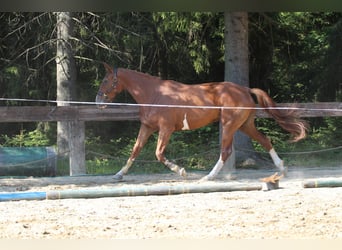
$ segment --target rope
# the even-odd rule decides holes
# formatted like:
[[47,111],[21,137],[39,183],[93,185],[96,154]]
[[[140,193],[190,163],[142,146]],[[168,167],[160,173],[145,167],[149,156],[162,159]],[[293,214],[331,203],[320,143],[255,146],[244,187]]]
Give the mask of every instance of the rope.
[[[270,110],[274,109],[283,110],[296,110],[309,111],[307,110],[316,111],[322,111],[341,112],[342,109],[338,108],[309,108],[287,107],[269,107],[265,108],[259,107],[242,107],[238,106],[234,107],[224,106],[207,106],[185,105],[179,105],[149,104],[145,104],[123,103],[101,103],[101,105],[114,106],[120,106],[143,107],[148,107],[171,108],[188,108],[195,109],[193,108],[202,109],[237,109],[248,110],[252,109],[257,110],[266,110],[266,109]],[[52,100],[30,99],[6,98],[0,98],[0,101],[8,101],[31,102],[41,102],[45,103],[66,104],[91,105],[97,105],[100,104],[95,102],[73,101],[58,101]]]
[[[342,146],[339,146],[331,148],[316,150],[309,151],[289,152],[276,152],[280,155],[300,155],[307,154],[320,153],[325,152],[338,150],[342,149]],[[187,156],[185,156],[178,158],[172,159],[175,160],[181,160],[196,156],[197,155],[204,155],[217,150],[218,149],[212,149],[207,151],[206,151]],[[88,153],[100,156],[104,158],[116,159],[123,160],[127,160],[120,157],[114,157],[110,155],[98,153],[90,150],[86,152]],[[264,154],[268,154],[268,152],[264,152],[246,149],[240,148],[236,148],[237,151],[253,152],[255,153]],[[147,162],[145,163],[152,162],[159,162],[156,160],[134,160],[137,162],[143,162],[141,163]]]
[[[331,148],[316,150],[309,151],[289,152],[277,152],[278,154],[283,155],[299,155],[308,154],[319,153],[338,150],[342,149],[342,146],[339,146]],[[52,159],[57,158],[70,152],[71,151],[67,151],[65,152],[59,153],[53,156],[44,158],[44,159],[33,161],[23,163],[13,164],[6,165],[6,166],[11,167],[17,167],[29,165],[39,163],[48,160]],[[99,157],[106,158],[120,160],[126,160],[126,158],[118,157],[116,157],[106,154],[99,153],[94,151],[88,150],[86,153],[86,155],[92,154],[96,156],[101,156]],[[212,149],[210,150],[204,151],[202,152],[187,156],[185,156],[173,159],[175,161],[187,159],[187,158],[196,156],[197,155],[205,155],[212,152],[217,151],[217,149]],[[253,152],[255,153],[264,154],[268,154],[268,152],[264,152],[246,149],[240,148],[236,148],[237,151]],[[136,162],[145,163],[156,163],[160,161],[154,160],[145,160],[141,159],[141,160],[137,159]]]
[[[333,151],[337,150],[342,149],[342,146],[338,146],[336,147],[323,149],[317,150],[307,151],[289,152],[279,152],[277,151],[278,154],[283,155],[300,155],[307,154],[320,153],[324,152]],[[250,152],[254,152],[264,154],[268,154],[268,152],[254,151],[256,150],[243,149],[239,148],[241,149],[235,149],[237,150]]]
[[[91,154],[99,156],[103,158],[107,158],[121,160],[126,160],[126,157],[125,159],[121,157],[116,157],[109,155],[95,152],[95,151],[88,150],[86,154]],[[202,154],[207,154],[211,152],[217,151],[217,149],[210,149],[212,150],[203,151],[205,152],[198,153],[191,155],[177,158],[172,159],[176,161],[179,160],[183,160],[188,158],[191,157]],[[146,160],[138,159],[134,161],[136,162],[147,163],[154,162],[156,163],[160,161],[156,160]]]

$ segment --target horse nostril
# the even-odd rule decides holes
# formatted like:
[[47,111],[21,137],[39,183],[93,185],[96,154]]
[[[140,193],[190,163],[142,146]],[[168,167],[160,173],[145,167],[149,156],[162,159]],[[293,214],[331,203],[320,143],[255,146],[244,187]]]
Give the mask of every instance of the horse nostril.
[[97,108],[102,109],[106,108],[108,106],[106,104],[102,104],[105,102],[96,102],[96,104]]
[[100,92],[96,95],[96,99],[95,100],[97,108],[103,109],[107,107],[107,104],[106,103],[110,101],[107,94],[103,93],[104,92]]
[[108,105],[101,104],[97,104],[97,108],[101,109],[105,109],[107,106]]

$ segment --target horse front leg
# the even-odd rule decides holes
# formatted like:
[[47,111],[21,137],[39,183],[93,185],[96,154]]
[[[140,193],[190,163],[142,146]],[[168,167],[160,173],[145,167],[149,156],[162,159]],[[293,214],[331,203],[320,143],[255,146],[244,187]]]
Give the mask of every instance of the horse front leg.
[[176,164],[168,160],[164,155],[166,147],[167,146],[172,133],[172,130],[160,130],[159,133],[157,145],[156,150],[156,156],[157,160],[164,164],[167,167],[172,171],[178,173],[180,176],[185,177],[186,177],[186,172],[184,168],[181,168]]
[[146,125],[145,124],[141,124],[140,130],[134,146],[132,150],[131,154],[125,165],[125,166],[122,167],[120,171],[116,173],[113,177],[114,179],[119,180],[123,179],[123,175],[125,175],[126,174],[143,147],[146,143],[151,134],[155,131]]
[[232,144],[230,144],[230,145],[226,147],[221,149],[221,153],[219,159],[216,163],[212,170],[211,170],[209,174],[202,178],[201,179],[200,181],[207,181],[215,179],[225,164],[225,163],[232,153]]

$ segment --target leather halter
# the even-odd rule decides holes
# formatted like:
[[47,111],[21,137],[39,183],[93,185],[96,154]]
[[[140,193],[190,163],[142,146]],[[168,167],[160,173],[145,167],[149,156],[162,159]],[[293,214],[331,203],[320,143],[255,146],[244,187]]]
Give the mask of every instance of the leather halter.
[[97,94],[98,96],[102,96],[106,97],[108,94],[109,93],[113,90],[116,89],[118,82],[117,73],[118,69],[114,67],[113,69],[114,73],[114,79],[111,85],[111,88],[107,91],[105,93],[99,90]]

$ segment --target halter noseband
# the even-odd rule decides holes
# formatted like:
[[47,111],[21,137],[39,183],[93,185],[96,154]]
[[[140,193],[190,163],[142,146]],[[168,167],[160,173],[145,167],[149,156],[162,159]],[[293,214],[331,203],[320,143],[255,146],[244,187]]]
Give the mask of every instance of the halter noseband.
[[116,89],[118,83],[117,72],[118,69],[114,67],[113,69],[114,73],[114,79],[112,83],[111,88],[105,93],[101,91],[98,91],[97,95],[100,96],[104,96],[105,98],[108,94],[109,93],[113,90]]

